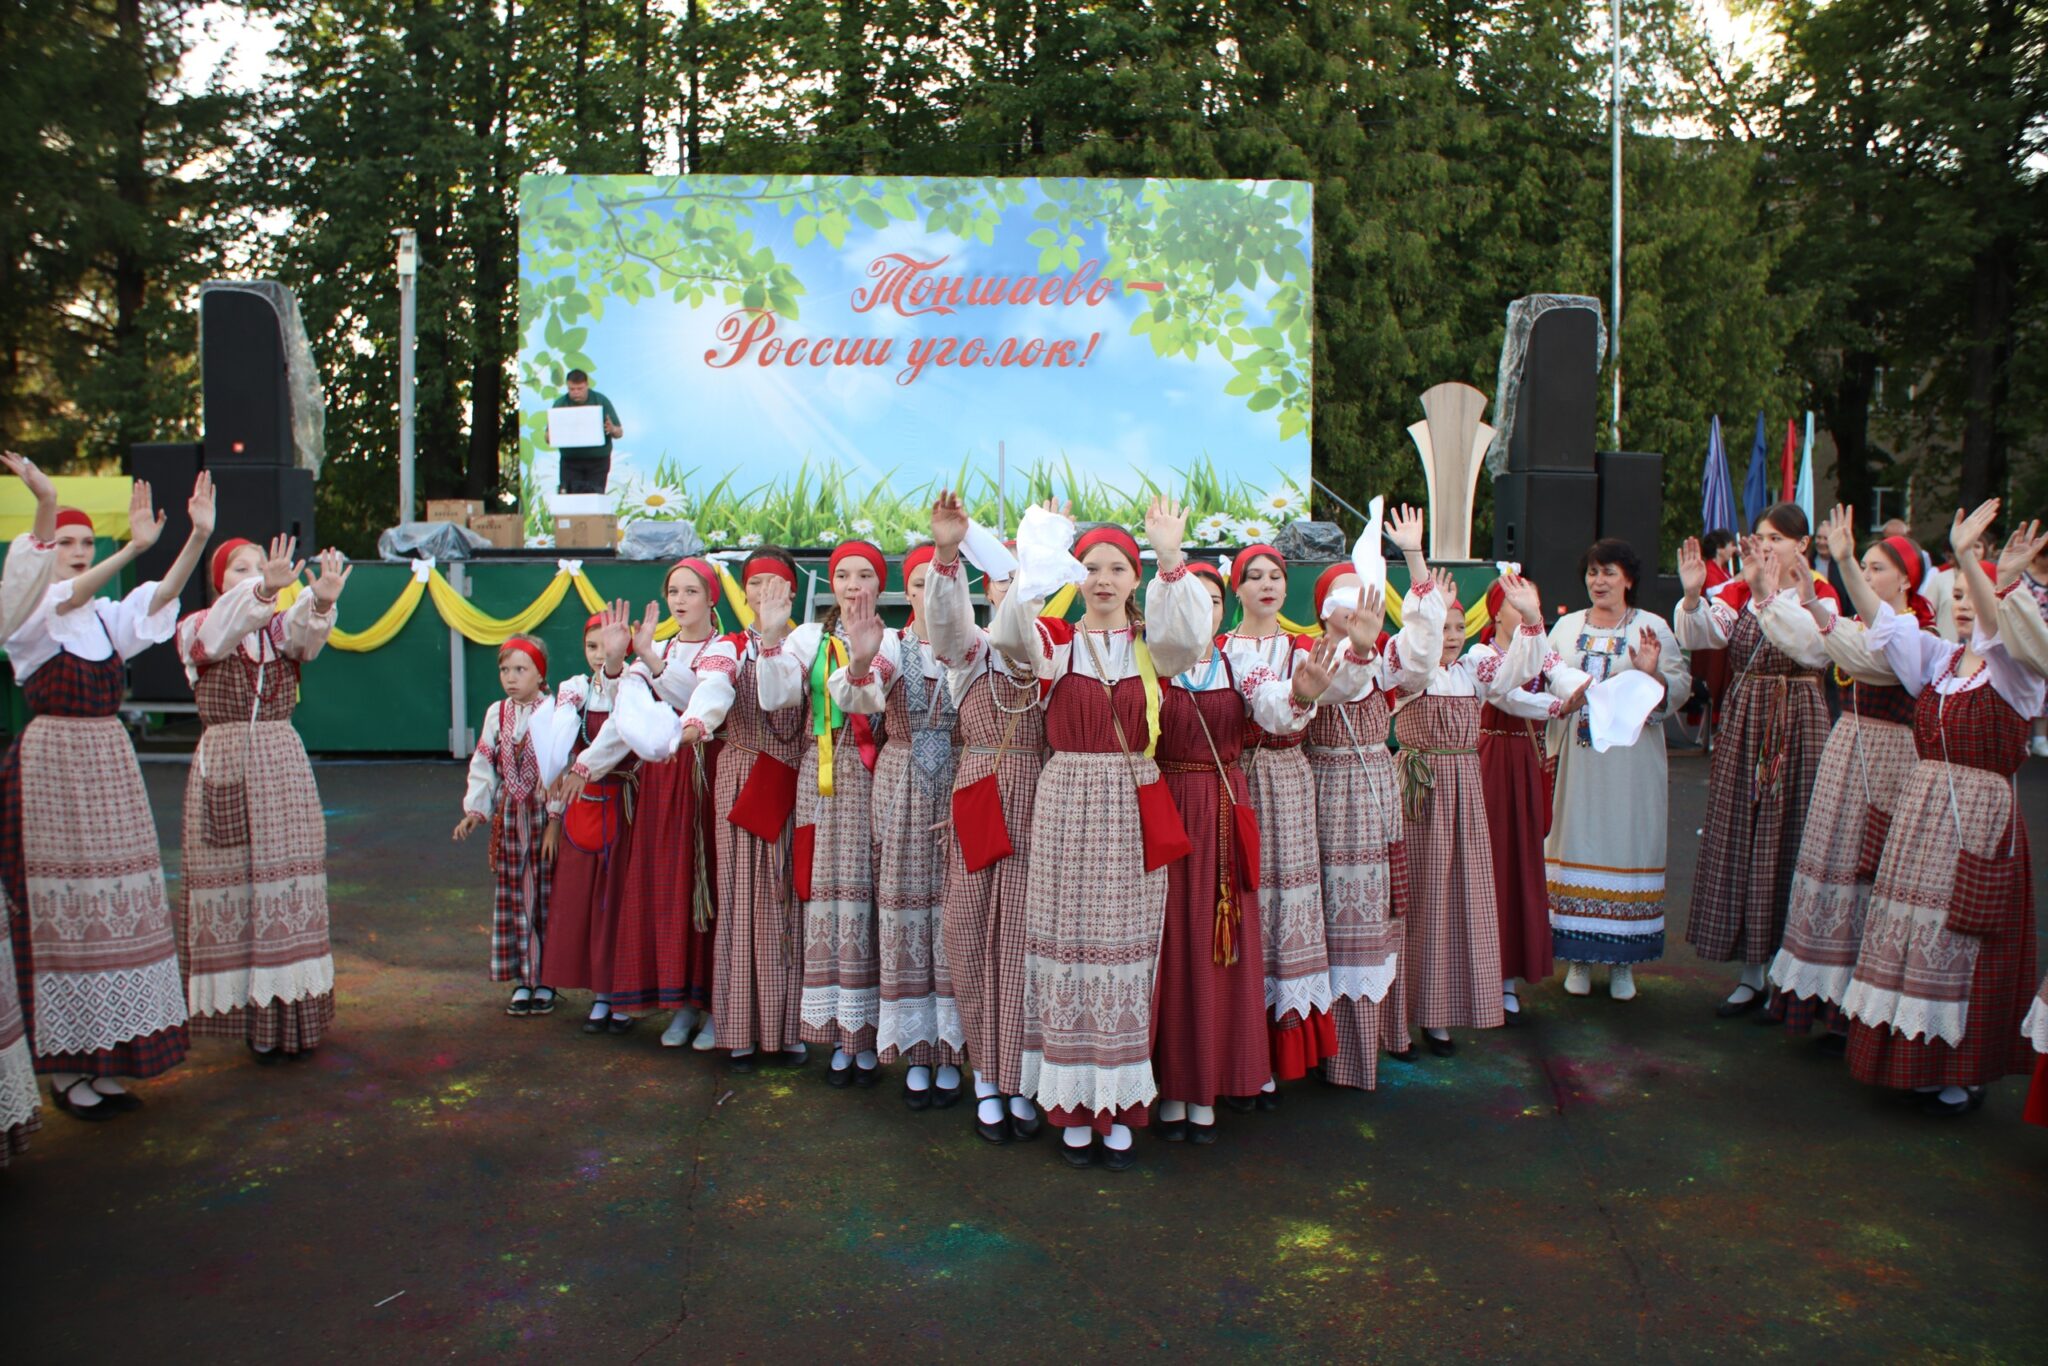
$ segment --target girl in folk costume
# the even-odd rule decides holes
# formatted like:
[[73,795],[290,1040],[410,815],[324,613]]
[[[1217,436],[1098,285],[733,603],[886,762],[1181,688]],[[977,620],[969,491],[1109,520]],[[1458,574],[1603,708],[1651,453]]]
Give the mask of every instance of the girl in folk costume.
[[4,645],[33,716],[0,765],[0,885],[13,912],[14,964],[38,1072],[50,1074],[58,1107],[79,1118],[104,1119],[141,1105],[115,1078],[151,1078],[180,1062],[188,1050],[187,1013],[153,819],[133,748],[116,715],[125,687],[124,660],[176,634],[178,595],[201,559],[215,522],[211,476],[201,473],[188,504],[193,532],[162,581],[142,584],[118,602],[94,594],[161,534],[164,518],[153,511],[148,484],[135,482],[130,507],[131,542],[94,565],[94,528],[83,512],[57,509],[54,488],[40,471],[24,462],[18,472],[37,498],[36,532],[16,538],[1,578],[11,630]]
[[[1963,645],[1949,644],[1883,604],[1851,560],[1841,566],[1852,597],[1901,685],[1914,695],[1917,763],[1895,803],[1843,1009],[1852,1020],[1848,1052],[1851,1073],[1859,1082],[1918,1091],[1929,1114],[1958,1115],[1981,1105],[1985,1083],[2031,1070],[2030,1050],[2020,1033],[2036,984],[2031,862],[2014,779],[2025,758],[2030,720],[2043,706],[2044,679],[2009,654],[2001,638],[1993,566],[1964,557],[1960,561],[1953,611]],[[1999,506],[1993,499],[1953,524],[1950,540],[1959,553],[1978,540]]]
[[[1257,886],[1265,959],[1265,992],[1271,1019],[1272,1075],[1263,1085],[1258,1104],[1261,1109],[1278,1108],[1277,1081],[1297,1079],[1336,1049],[1335,1031],[1329,1016],[1331,993],[1322,904],[1314,787],[1300,726],[1277,735],[1248,716],[1239,762],[1247,778],[1249,802],[1257,814],[1260,863]],[[1310,637],[1297,638],[1282,630],[1278,620],[1287,593],[1285,560],[1271,545],[1252,544],[1235,555],[1229,580],[1244,615],[1238,629],[1217,638],[1237,674],[1249,676],[1257,669],[1287,680],[1315,643]]]
[[[1562,655],[1547,648],[1537,679],[1482,707],[1478,747],[1494,874],[1505,1021],[1513,1023],[1521,1017],[1517,981],[1539,982],[1550,976],[1553,960],[1543,848],[1552,822],[1552,764],[1547,747],[1547,723],[1569,717],[1583,706],[1590,676],[1563,663]],[[1507,599],[1505,577],[1489,587],[1487,598],[1489,621],[1480,638],[1486,644],[1513,636],[1525,623],[1541,629],[1541,620],[1527,622]]]
[[[23,1002],[16,978],[11,930],[13,915],[4,887],[0,884],[0,1168],[26,1149],[30,1137],[40,1126],[40,1104],[34,1061],[22,1011]],[[0,588],[0,640],[10,636],[34,604],[33,598],[19,590],[34,587],[39,576],[9,577]],[[48,482],[25,457],[7,451],[0,461],[34,491],[38,477]],[[46,511],[39,501],[37,521],[32,539],[47,544],[56,536],[54,492]],[[29,553],[17,542],[15,552]]]
[[804,717],[794,711],[772,712],[761,700],[763,658],[782,651],[797,579],[794,561],[778,547],[755,550],[741,570],[741,583],[751,620],[741,631],[713,643],[694,661],[698,675],[722,671],[732,679],[733,699],[720,732],[724,744],[715,770],[714,809],[724,817],[714,822],[715,936],[712,1009],[718,1046],[727,1050],[734,1072],[751,1072],[762,1050],[794,1064],[804,1061],[805,1049],[799,1038],[802,979],[802,915],[791,870],[792,821],[800,764],[807,745]]
[[1565,992],[1576,997],[1591,994],[1590,964],[1609,965],[1609,997],[1625,1001],[1636,996],[1633,967],[1660,958],[1664,945],[1664,899],[1669,779],[1663,720],[1692,695],[1687,661],[1666,621],[1635,605],[1643,565],[1627,542],[1603,537],[1582,554],[1580,568],[1591,606],[1560,618],[1550,631],[1550,649],[1567,665],[1602,683],[1634,668],[1662,682],[1666,694],[1633,742],[1597,748],[1587,712],[1551,725],[1546,745],[1556,755],[1551,827],[1543,848],[1553,956],[1566,962]]
[[498,671],[505,698],[488,707],[469,768],[463,815],[451,838],[461,842],[486,822],[491,826],[489,859],[494,881],[494,905],[489,980],[517,982],[505,1013],[517,1017],[546,1015],[555,1008],[556,990],[542,983],[539,973],[547,924],[550,887],[561,828],[559,803],[551,803],[540,775],[537,738],[551,727],[553,704],[547,693],[547,652],[543,641],[516,634],[498,648]]
[[1039,618],[1048,575],[1036,542],[1049,530],[1062,545],[1072,536],[1072,522],[1049,507],[1028,512],[1018,540],[1025,553],[1018,588],[1003,598],[990,628],[991,643],[1013,669],[1029,669],[1046,684],[1047,757],[1035,799],[1026,894],[1028,920],[1020,1085],[1063,1131],[1065,1159],[1080,1167],[1092,1162],[1092,1135],[1102,1133],[1111,1169],[1130,1166],[1133,1124],[1142,1124],[1157,1093],[1151,1066],[1153,998],[1168,880],[1165,865],[1188,847],[1152,757],[1160,679],[1180,674],[1201,655],[1210,619],[1210,599],[1182,562],[1186,511],[1160,497],[1149,508],[1145,524],[1160,572],[1147,589],[1145,619],[1137,621],[1131,608],[1140,575],[1139,546],[1120,527],[1095,527],[1072,544],[1084,577],[1079,590],[1086,611],[1078,626]]
[[[2011,655],[2036,675],[2048,677],[2048,620],[2044,620],[2044,607],[2030,592],[2005,592],[1999,603],[1998,631]],[[2033,1076],[2023,1113],[2029,1123],[2048,1127],[2048,979],[2044,979],[2021,1025],[2021,1032],[2035,1054]],[[2008,552],[2017,548],[2039,554],[2048,541],[2039,539],[2039,524],[2032,524],[2017,534]],[[2001,582],[2005,581],[2008,556],[2000,556]]]
[[558,987],[588,988],[593,994],[592,1010],[582,1026],[585,1033],[626,1034],[635,1024],[628,1005],[612,1001],[615,958],[635,828],[633,807],[639,760],[658,761],[674,755],[682,729],[673,710],[655,700],[644,675],[627,676],[624,663],[631,636],[629,607],[621,601],[587,619],[583,644],[590,675],[570,677],[560,684],[539,751],[540,769],[562,811],[562,827],[550,892],[549,931],[543,943],[541,975]]
[[[1770,969],[1770,983],[1780,992],[1772,1008],[1796,1033],[1806,1034],[1817,1014],[1826,1016],[1824,1046],[1835,1052],[1846,1049],[1848,1024],[1840,1009],[1859,948],[1870,889],[1898,796],[1918,760],[1914,737],[1915,699],[1899,682],[1881,651],[1874,648],[1864,623],[1823,610],[1815,597],[1816,620],[1829,659],[1847,680],[1841,713],[1822,751],[1793,876],[1783,941]],[[1918,549],[1902,536],[1873,543],[1861,558],[1862,578],[1879,600],[1921,629],[1933,629],[1934,611],[1912,586],[1919,567]],[[1841,564],[1855,553],[1850,509],[1838,505],[1824,527],[1830,555]]]
[[[1379,634],[1384,613],[1383,587],[1364,584],[1347,562],[1327,568],[1314,586],[1314,609],[1329,631],[1349,634],[1352,651],[1369,664],[1364,678],[1350,689],[1327,693],[1309,724],[1306,751],[1315,783],[1324,915],[1337,1049],[1322,1065],[1322,1077],[1331,1084],[1363,1089],[1376,1087],[1378,1053],[1389,1042],[1405,1061],[1415,1057],[1408,1039],[1409,1008],[1400,970],[1409,896],[1406,850],[1397,776],[1386,742],[1390,727],[1389,697],[1401,686],[1422,687],[1435,655],[1381,647]],[[1427,576],[1418,549],[1410,566],[1418,581]]]
[[325,874],[325,826],[317,784],[291,717],[298,696],[300,667],[318,654],[335,622],[335,606],[351,570],[337,550],[324,552],[310,590],[279,615],[276,596],[303,572],[292,538],[279,536],[267,550],[241,538],[223,542],[210,559],[213,604],[180,623],[177,641],[204,728],[186,786],[183,817],[182,946],[192,1033],[245,1039],[260,1063],[303,1056],[317,1048],[334,1017],[334,983]]
[[851,713],[885,716],[886,741],[875,768],[871,806],[875,860],[879,994],[876,1043],[880,1062],[908,1061],[904,1101],[913,1110],[950,1107],[959,1100],[961,1051],[966,1042],[941,929],[947,851],[953,842],[949,816],[957,759],[956,708],[941,662],[928,643],[927,592],[935,550],[929,545],[913,549],[903,560],[903,578],[912,613],[908,627],[885,632],[870,595],[859,595],[845,610],[849,642],[845,708]]
[[[807,1043],[830,1044],[834,1049],[828,1081],[836,1087],[873,1085],[878,1078],[877,1031],[880,997],[871,805],[873,768],[880,748],[869,716],[848,713],[846,610],[858,600],[872,605],[886,578],[886,559],[877,546],[854,540],[838,546],[828,559],[828,578],[835,603],[821,623],[804,623],[761,654],[761,705],[770,712],[808,706],[810,736],[798,778],[792,871],[803,913],[802,1037]],[[895,677],[894,665],[879,663],[885,685]]]
[[[1021,1081],[1026,924],[1026,878],[1035,794],[1042,765],[1044,718],[1036,675],[1028,667],[1017,673],[989,648],[987,634],[976,625],[959,549],[969,533],[969,520],[956,494],[943,490],[932,511],[933,561],[924,583],[923,616],[928,617],[930,648],[947,669],[947,685],[958,714],[960,752],[955,768],[951,827],[947,835],[941,930],[968,1053],[973,1063],[977,1134],[991,1143],[1034,1139],[1043,1122]],[[990,579],[985,584],[990,603],[1000,605],[1011,581]]]
[[[1437,661],[1420,686],[1406,685],[1395,718],[1406,842],[1411,869],[1406,974],[1415,1020],[1423,1027],[1431,1053],[1444,1057],[1456,1052],[1448,1031],[1454,1028],[1494,1028],[1504,1023],[1498,917],[1490,866],[1460,855],[1490,837],[1477,745],[1482,708],[1538,676],[1547,645],[1538,621],[1541,607],[1532,586],[1515,575],[1507,577],[1506,600],[1522,618],[1505,654],[1479,643],[1465,650],[1464,615],[1448,575],[1441,571],[1409,592],[1397,649]],[[1420,517],[1395,524],[1389,533],[1404,552],[1419,550]]]
[[[1247,778],[1236,762],[1250,720],[1273,737],[1299,733],[1331,679],[1340,642],[1331,634],[1295,666],[1290,680],[1258,665],[1240,674],[1220,643],[1163,686],[1156,762],[1188,834],[1189,854],[1168,864],[1166,910],[1154,1004],[1154,1066],[1160,1098],[1154,1130],[1163,1140],[1214,1143],[1217,1096],[1249,1096],[1271,1081],[1272,1061],[1266,1022],[1265,966],[1257,895],[1259,824],[1249,803]],[[1189,564],[1212,600],[1211,632],[1221,628],[1226,591],[1222,573],[1209,564]]]
[[671,759],[641,765],[635,801],[635,829],[617,941],[614,946],[611,1002],[615,1011],[660,1008],[675,1012],[660,1039],[663,1047],[685,1046],[702,1019],[692,1047],[704,1051],[716,1046],[711,1003],[714,967],[715,813],[712,800],[720,742],[711,739],[733,703],[733,673],[728,667],[696,667],[716,646],[714,611],[720,592],[718,573],[706,560],[691,558],[673,565],[664,579],[663,598],[676,629],[668,640],[656,643],[653,620],[644,618],[633,642],[637,659],[629,671],[647,681],[654,694],[680,717],[683,743]]
[[1724,1019],[1765,1005],[1765,974],[1780,942],[1806,814],[1829,724],[1819,673],[1829,660],[1817,623],[1836,609],[1834,592],[1807,568],[1808,522],[1797,503],[1780,503],[1766,510],[1741,545],[1743,577],[1712,600],[1703,597],[1707,569],[1696,539],[1688,539],[1679,552],[1679,570],[1684,592],[1675,623],[1675,637],[1685,649],[1728,648],[1731,678],[1709,773],[1709,802],[1688,918],[1687,940],[1705,960],[1742,963],[1737,987],[1715,1010]]

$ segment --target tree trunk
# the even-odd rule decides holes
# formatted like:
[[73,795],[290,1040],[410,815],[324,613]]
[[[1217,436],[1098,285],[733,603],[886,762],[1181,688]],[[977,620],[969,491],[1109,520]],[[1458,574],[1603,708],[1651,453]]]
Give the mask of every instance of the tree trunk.
[[1872,472],[1869,420],[1878,367],[1876,355],[1866,352],[1847,352],[1842,358],[1842,369],[1831,389],[1816,396],[1820,417],[1836,446],[1835,478],[1837,500],[1854,510],[1861,524],[1871,511],[1875,483]]
[[148,437],[145,340],[141,318],[148,294],[148,274],[139,234],[145,232],[151,191],[144,158],[150,108],[147,39],[143,29],[140,0],[116,0],[115,13],[119,59],[116,64],[120,138],[114,168],[116,196],[129,217],[129,225],[118,237],[110,265],[115,311],[109,362],[123,375],[134,403],[124,403],[114,435],[117,455],[125,453],[128,444]]
[[1959,493],[1963,506],[1971,506],[2003,492],[2006,474],[2006,437],[2003,426],[2012,344],[2016,242],[2003,234],[1980,250],[1972,260],[1969,340],[1966,355],[1967,392]]
[[478,49],[492,54],[495,68],[477,82],[478,102],[471,118],[476,145],[489,149],[484,173],[479,179],[469,224],[474,276],[475,352],[471,366],[469,441],[463,481],[463,497],[484,500],[496,489],[502,471],[506,395],[506,369],[510,361],[510,312],[516,308],[516,291],[510,290],[511,258],[516,249],[511,206],[513,195],[504,130],[510,120],[511,82],[516,53],[517,3],[508,6],[498,45]]

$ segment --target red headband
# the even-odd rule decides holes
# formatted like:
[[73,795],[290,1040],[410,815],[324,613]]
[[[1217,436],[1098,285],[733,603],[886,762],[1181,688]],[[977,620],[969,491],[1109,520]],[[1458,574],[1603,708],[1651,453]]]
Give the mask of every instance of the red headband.
[[66,507],[58,510],[55,526],[59,529],[68,526],[81,526],[96,533],[96,528],[90,516],[79,509]]
[[587,637],[593,630],[601,629],[607,622],[607,611],[593,613],[587,618],[582,634]]
[[836,569],[849,558],[863,559],[873,568],[879,585],[887,581],[887,561],[882,551],[871,543],[856,540],[842,543],[833,551],[828,560],[828,582],[836,576]]
[[1082,534],[1076,542],[1072,553],[1076,560],[1084,558],[1088,550],[1099,544],[1109,544],[1125,555],[1135,569],[1140,567],[1140,553],[1136,540],[1128,533],[1118,526],[1106,525],[1094,528]]
[[1217,583],[1219,587],[1227,587],[1224,576],[1218,566],[1207,561],[1189,560],[1185,562],[1188,572],[1209,578]]
[[918,567],[932,562],[935,557],[935,547],[929,544],[924,544],[910,550],[903,558],[901,565],[901,571],[904,589],[907,593],[913,571]]
[[700,558],[689,557],[680,560],[671,567],[664,579],[664,597],[675,572],[686,569],[693,573],[702,582],[711,605],[715,606],[721,598],[721,584],[715,569],[706,561]]
[[770,574],[783,578],[793,591],[798,585],[795,571],[779,558],[772,556],[756,556],[746,561],[741,578],[742,585],[761,574]]
[[222,593],[225,574],[234,553],[240,548],[254,546],[254,542],[241,538],[231,538],[216,548],[210,562],[210,577],[215,594]]
[[535,665],[544,683],[547,675],[547,656],[544,644],[535,639],[523,636],[514,636],[500,645],[498,654],[501,660],[507,651],[514,651],[524,654]]
[[1286,560],[1271,544],[1255,543],[1239,551],[1233,558],[1229,587],[1234,591],[1240,588],[1245,570],[1253,559],[1263,556],[1272,559],[1285,575],[1286,569]]
[[[1312,604],[1316,619],[1321,620],[1323,607],[1329,593],[1334,587],[1337,580],[1348,575],[1353,577],[1358,573],[1355,564],[1348,562],[1338,562],[1327,567],[1317,579],[1312,591]],[[1361,579],[1360,590],[1362,595],[1364,585]]]

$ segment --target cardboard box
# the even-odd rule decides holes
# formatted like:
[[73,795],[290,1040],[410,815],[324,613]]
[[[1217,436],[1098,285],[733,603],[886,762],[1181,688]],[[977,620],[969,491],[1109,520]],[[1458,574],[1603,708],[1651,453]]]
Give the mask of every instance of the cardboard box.
[[614,549],[617,543],[617,519],[615,515],[577,515],[557,515],[555,519],[556,530],[555,541],[557,549]]
[[468,529],[482,537],[492,546],[499,549],[517,549],[524,545],[525,518],[520,512],[471,516]]
[[430,522],[444,522],[468,528],[472,518],[484,514],[484,505],[481,501],[453,499],[429,499],[426,504],[426,520]]

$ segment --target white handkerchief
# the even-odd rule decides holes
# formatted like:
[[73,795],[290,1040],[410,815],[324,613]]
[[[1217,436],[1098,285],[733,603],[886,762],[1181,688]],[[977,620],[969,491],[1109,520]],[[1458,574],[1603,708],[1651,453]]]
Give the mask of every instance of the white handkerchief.
[[1355,585],[1332,589],[1326,596],[1321,615],[1326,619],[1333,615],[1339,609],[1358,609],[1362,598],[1362,588]]
[[[1384,496],[1376,496],[1369,502],[1367,524],[1353,550],[1352,560],[1363,584],[1386,588],[1386,564],[1383,551],[1384,513]],[[1349,605],[1356,607],[1356,600]]]
[[1026,600],[1044,600],[1069,584],[1080,584],[1086,580],[1086,571],[1070,552],[1077,532],[1071,519],[1035,506],[1027,509],[1020,523],[1017,536],[1017,554],[1019,565],[1011,590]]
[[[568,765],[569,753],[575,737],[575,708],[563,708],[552,696],[539,701],[528,723],[528,734],[532,741],[542,787],[551,786]],[[566,718],[568,724],[557,724]]]
[[1649,716],[1666,697],[1666,686],[1661,677],[1654,677],[1631,667],[1625,671],[1593,685],[1588,691],[1586,700],[1592,746],[1599,753],[1617,745],[1627,747],[1637,741]]
[[960,548],[967,561],[992,581],[1008,580],[1014,576],[1018,567],[1018,560],[995,534],[971,520],[968,531]]

